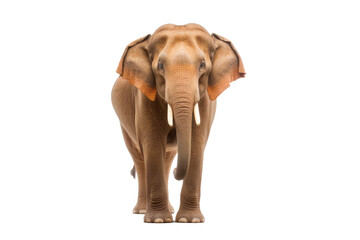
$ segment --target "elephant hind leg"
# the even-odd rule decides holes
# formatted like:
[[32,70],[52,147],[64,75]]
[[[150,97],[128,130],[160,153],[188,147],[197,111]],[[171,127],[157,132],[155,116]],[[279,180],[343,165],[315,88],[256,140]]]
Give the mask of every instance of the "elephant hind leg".
[[138,198],[137,203],[134,208],[133,211],[134,214],[145,214],[146,212],[146,191],[145,172],[145,168],[144,159],[142,155],[138,149],[137,149],[126,131],[123,127],[121,127],[125,143],[128,150],[133,159],[134,163],[134,167],[131,171],[131,175],[135,178],[135,174],[137,173],[138,177]]
[[[169,176],[171,168],[171,167],[173,160],[177,153],[176,149],[175,151],[172,151],[166,152],[165,159],[165,165],[164,170],[165,172],[166,188],[168,188],[168,184]],[[169,209],[171,213],[174,213],[174,209],[169,200]]]

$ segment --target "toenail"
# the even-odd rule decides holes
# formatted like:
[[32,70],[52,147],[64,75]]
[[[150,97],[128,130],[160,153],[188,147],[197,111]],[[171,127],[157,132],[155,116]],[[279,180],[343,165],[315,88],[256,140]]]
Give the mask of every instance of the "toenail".
[[193,218],[192,221],[192,223],[200,223],[200,219],[198,218]]
[[178,221],[178,222],[183,223],[187,223],[187,219],[185,218],[180,218]]
[[164,222],[163,219],[159,218],[158,218],[156,219],[155,219],[154,223],[163,223]]

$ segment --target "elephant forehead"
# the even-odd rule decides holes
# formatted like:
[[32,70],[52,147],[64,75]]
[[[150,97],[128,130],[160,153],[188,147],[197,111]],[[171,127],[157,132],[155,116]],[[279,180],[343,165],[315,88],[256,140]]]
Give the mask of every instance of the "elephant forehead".
[[195,45],[205,45],[202,47],[211,47],[212,43],[212,39],[210,35],[206,32],[198,30],[189,30],[164,30],[160,32],[155,33],[151,36],[151,40],[149,46],[149,50],[156,52],[160,51],[164,47],[169,45],[173,47],[180,43],[181,44],[185,44],[189,46],[195,47]]
[[177,43],[173,44],[169,44],[160,55],[160,59],[164,58],[172,64],[181,63],[192,63],[197,56],[198,52],[197,46],[181,43]]
[[173,30],[167,30],[153,36],[153,42],[159,42],[164,41],[172,43],[173,42],[181,42],[190,44],[190,45],[195,43],[198,39],[208,40],[211,39],[211,36],[201,31],[195,30],[191,31],[187,30],[177,30],[179,31]]

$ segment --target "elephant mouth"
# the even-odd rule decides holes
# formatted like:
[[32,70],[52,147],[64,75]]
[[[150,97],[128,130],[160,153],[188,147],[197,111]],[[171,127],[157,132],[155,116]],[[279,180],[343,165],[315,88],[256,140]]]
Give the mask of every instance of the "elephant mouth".
[[[167,109],[167,117],[168,123],[170,127],[173,127],[174,122],[173,119],[174,118],[173,111],[170,105],[171,104],[168,104]],[[201,122],[200,113],[198,103],[196,103],[193,110],[194,114],[194,119],[197,126],[199,126]]]
[[167,136],[167,145],[171,148],[177,149],[177,138],[176,129],[174,128],[172,128],[169,132]]

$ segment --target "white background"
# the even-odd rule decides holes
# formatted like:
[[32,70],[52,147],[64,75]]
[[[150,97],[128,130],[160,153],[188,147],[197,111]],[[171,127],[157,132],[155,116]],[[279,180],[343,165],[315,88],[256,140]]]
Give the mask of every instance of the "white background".
[[[206,239],[210,237],[227,239],[360,239],[360,135],[359,10],[354,1],[212,1],[152,1],[1,1],[0,8],[0,190],[0,239]],[[132,215],[132,209],[136,203],[137,183],[129,174],[133,164],[123,141],[118,120],[112,108],[110,97],[111,88],[118,75],[115,71],[126,44],[153,31],[164,23],[185,24],[190,22],[199,23],[211,33],[215,32],[231,40],[244,60],[247,77],[237,81],[218,98],[218,110],[205,154],[201,207],[206,220],[205,224],[144,224],[142,215]],[[178,209],[181,184],[171,177],[169,190],[171,203]]]

